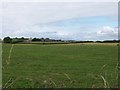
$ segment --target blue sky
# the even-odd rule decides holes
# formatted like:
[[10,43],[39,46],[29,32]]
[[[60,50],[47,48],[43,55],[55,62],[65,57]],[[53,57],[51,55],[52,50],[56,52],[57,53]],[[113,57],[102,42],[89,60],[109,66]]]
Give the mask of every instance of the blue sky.
[[[35,24],[36,26],[40,28],[40,27],[44,27],[42,28],[47,27],[52,28],[54,30],[54,29],[55,27],[55,31],[53,31],[53,34],[51,31],[51,33],[48,31],[46,31],[46,34],[44,31],[45,36],[47,34],[51,34],[53,35],[60,31],[62,32],[58,34],[63,35],[62,39],[66,39],[81,40],[101,40],[105,39],[103,40],[108,39],[117,39],[117,28],[116,30],[117,24],[117,17],[111,16],[92,16],[90,17],[85,17],[77,18],[73,18],[64,20],[54,21],[56,22],[43,23]],[[109,31],[110,32],[106,32],[106,35],[103,37],[94,38],[96,32],[96,35],[98,31],[102,30],[105,29]],[[87,37],[89,32],[89,38],[83,38],[86,37],[87,34]],[[67,36],[67,38],[65,37],[63,36]],[[73,38],[70,38],[71,36]],[[116,31],[113,30],[115,29]],[[90,34],[91,32],[91,36]],[[69,36],[70,34],[70,37]],[[82,37],[79,37],[80,36]]]
[[56,21],[54,22],[44,23],[40,24],[42,23],[34,24],[40,27],[50,26],[63,28],[67,30],[65,31],[72,31],[72,29],[74,33],[74,30],[83,32],[87,30],[88,32],[91,31],[89,32],[94,31],[96,31],[93,29],[98,28],[100,28],[105,26],[116,27],[117,27],[117,17],[111,16],[93,16],[89,17],[86,17],[74,18],[63,20]]
[[16,2],[12,3],[3,3],[3,7],[2,5],[3,11],[3,20],[2,22],[3,26],[3,30],[2,37],[8,36],[15,37],[23,37],[21,36],[28,37],[37,37],[42,38],[40,37],[49,38],[59,39],[66,40],[101,40],[116,39],[118,38],[117,23],[118,25],[117,19],[118,21],[117,12],[117,3],[110,2],[92,3],[84,2],[83,4],[82,2],[76,3],[71,2],[67,3],[63,2],[59,3],[51,2],[53,3],[42,3],[44,2],[38,3],[29,3],[25,2],[19,3]]

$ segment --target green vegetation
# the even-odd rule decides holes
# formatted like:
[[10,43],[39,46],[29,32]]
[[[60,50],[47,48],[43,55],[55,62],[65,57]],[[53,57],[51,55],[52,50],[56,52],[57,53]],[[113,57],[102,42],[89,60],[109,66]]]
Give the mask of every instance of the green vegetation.
[[11,43],[12,41],[13,40],[9,37],[6,37],[3,39],[4,43]]
[[[4,43],[15,44],[19,43],[19,44],[23,43],[21,44],[28,44],[35,43],[39,44],[37,43],[42,44],[48,44],[50,43],[55,44],[59,44],[57,43],[61,44],[60,43],[66,44],[71,43],[119,43],[120,41],[120,40],[111,40],[97,41],[83,41],[69,40],[59,40],[47,38],[25,38],[23,37],[19,38],[15,37],[17,38],[4,37],[3,42]],[[1,43],[1,39],[0,41]]]
[[[17,44],[13,45],[9,44],[3,44],[3,87],[10,87],[25,88],[23,87],[30,88],[36,88],[40,87],[42,88],[49,87],[54,87],[59,88],[57,87],[70,88],[78,88],[76,87],[85,88],[100,88],[100,87],[104,88],[113,87],[117,87],[118,77],[117,73],[118,57],[118,46],[113,44],[114,45],[109,45],[105,44],[101,45],[97,44],[61,44],[42,45],[38,44]],[[6,63],[6,62],[6,61],[10,63]]]

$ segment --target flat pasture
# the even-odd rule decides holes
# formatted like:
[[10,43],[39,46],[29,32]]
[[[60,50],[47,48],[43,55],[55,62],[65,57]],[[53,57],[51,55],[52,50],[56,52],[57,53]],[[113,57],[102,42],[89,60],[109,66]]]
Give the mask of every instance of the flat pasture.
[[[52,44],[48,45],[30,44],[15,44],[12,48],[12,44],[3,44],[2,47],[3,48],[2,55],[2,65],[3,63],[2,72],[3,76],[2,77],[3,87],[5,88],[9,87],[13,88],[53,88],[51,87],[58,88],[102,88],[113,87],[117,87],[118,77],[117,71],[118,59],[118,48],[117,44],[100,43],[94,44],[89,43],[85,44],[84,43],[82,44]],[[6,61],[9,61],[9,64],[6,63]],[[10,54],[11,46],[12,50]]]

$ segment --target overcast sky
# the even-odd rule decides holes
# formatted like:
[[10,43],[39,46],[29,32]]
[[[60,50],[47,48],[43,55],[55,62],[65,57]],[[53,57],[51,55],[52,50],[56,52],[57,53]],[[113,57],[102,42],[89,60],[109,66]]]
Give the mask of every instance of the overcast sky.
[[4,2],[2,5],[2,32],[2,37],[8,36],[15,37],[37,37],[42,38],[40,37],[57,39],[70,40],[100,40],[117,39],[118,37],[118,32],[117,28],[118,24],[118,3],[116,2],[68,2]]

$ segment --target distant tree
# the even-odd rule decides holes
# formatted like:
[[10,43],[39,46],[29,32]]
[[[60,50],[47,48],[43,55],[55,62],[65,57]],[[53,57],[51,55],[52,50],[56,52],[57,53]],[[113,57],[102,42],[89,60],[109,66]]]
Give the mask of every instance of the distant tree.
[[102,43],[102,41],[96,41],[96,43]]
[[12,43],[19,43],[24,41],[24,39],[20,38],[13,38],[12,41]]
[[21,37],[22,40],[24,40],[24,37]]
[[3,40],[4,43],[12,43],[12,39],[9,37],[5,37]]
[[118,43],[120,41],[118,40],[104,40],[103,43]]
[[37,38],[33,38],[32,41],[41,41],[41,39]]
[[33,37],[32,41],[36,41],[38,39],[34,38]]
[[2,40],[0,37],[0,42],[1,44]]

